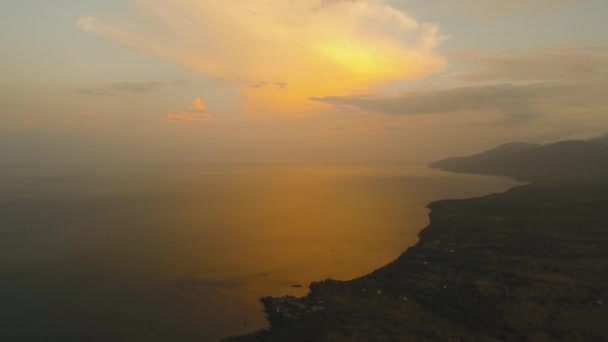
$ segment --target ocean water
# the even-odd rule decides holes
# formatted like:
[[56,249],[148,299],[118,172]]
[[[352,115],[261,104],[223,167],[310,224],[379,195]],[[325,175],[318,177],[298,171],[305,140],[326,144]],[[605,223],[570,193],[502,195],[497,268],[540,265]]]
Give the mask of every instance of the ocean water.
[[263,296],[305,295],[310,282],[328,278],[346,280],[361,276],[393,260],[408,247],[416,243],[418,232],[428,224],[427,203],[440,199],[473,197],[506,190],[518,183],[504,178],[453,174],[412,165],[141,164],[80,167],[4,167],[0,172],[0,341],[156,341],[205,341],[256,330],[267,326],[258,298]]

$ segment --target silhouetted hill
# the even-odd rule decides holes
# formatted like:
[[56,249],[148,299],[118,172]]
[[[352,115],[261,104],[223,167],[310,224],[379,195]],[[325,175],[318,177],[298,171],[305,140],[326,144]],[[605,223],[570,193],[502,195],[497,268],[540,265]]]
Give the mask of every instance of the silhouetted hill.
[[489,163],[507,158],[514,154],[526,151],[540,147],[542,145],[517,142],[503,144],[497,147],[471,156],[461,157],[452,157],[430,164],[433,167],[442,168],[445,166],[454,169],[469,168],[474,161],[477,164],[482,162],[485,163]]
[[449,171],[458,172],[508,176],[521,180],[538,182],[551,181],[595,181],[599,179],[608,180],[608,144],[604,144],[600,138],[592,141],[583,141],[573,140],[544,145],[513,143],[502,145],[494,149],[470,156],[444,159],[429,165],[433,167]]
[[593,142],[601,144],[608,147],[608,134],[606,134],[602,136],[591,140],[591,142]]

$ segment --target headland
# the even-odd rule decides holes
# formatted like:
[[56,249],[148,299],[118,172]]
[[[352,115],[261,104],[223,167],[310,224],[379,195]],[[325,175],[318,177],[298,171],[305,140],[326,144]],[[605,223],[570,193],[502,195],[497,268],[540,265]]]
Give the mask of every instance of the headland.
[[[452,168],[449,162],[439,162],[442,169],[458,172],[476,172],[486,174],[511,175],[530,184],[513,188],[503,193],[462,200],[442,200],[430,204],[430,224],[421,231],[419,243],[404,252],[393,262],[365,276],[348,281],[326,280],[310,284],[310,293],[304,297],[261,298],[271,327],[247,336],[231,337],[225,341],[471,341],[498,340],[603,340],[608,336],[608,285],[608,170],[608,159],[591,146],[592,154],[585,160],[578,152],[571,155],[578,159],[573,161],[555,152],[556,146],[525,146],[512,153],[508,153],[510,171],[497,172],[490,166],[507,157],[490,158],[486,166],[474,156],[456,160],[459,166]],[[544,164],[536,168],[528,163],[544,153],[533,150],[543,147],[561,158],[546,157]],[[572,149],[571,144],[561,144],[558,148]],[[523,159],[521,167],[516,166],[517,158]],[[590,162],[594,167],[585,172]]]

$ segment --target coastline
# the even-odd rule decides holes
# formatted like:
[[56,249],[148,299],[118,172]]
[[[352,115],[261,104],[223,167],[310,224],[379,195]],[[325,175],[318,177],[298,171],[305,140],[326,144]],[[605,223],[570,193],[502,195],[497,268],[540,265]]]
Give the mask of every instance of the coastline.
[[[429,224],[419,234],[419,241],[400,255],[395,261],[362,277],[348,281],[326,280],[310,284],[310,293],[304,297],[266,297],[262,299],[271,329],[244,336],[230,337],[224,341],[278,341],[288,339],[298,341],[322,340],[337,341],[358,339],[393,340],[502,340],[507,339],[600,338],[608,335],[608,328],[596,323],[608,320],[608,252],[601,247],[608,242],[608,219],[602,214],[608,206],[608,183],[532,184],[516,186],[504,192],[475,198],[430,202]],[[582,315],[593,319],[573,320],[573,315]]]

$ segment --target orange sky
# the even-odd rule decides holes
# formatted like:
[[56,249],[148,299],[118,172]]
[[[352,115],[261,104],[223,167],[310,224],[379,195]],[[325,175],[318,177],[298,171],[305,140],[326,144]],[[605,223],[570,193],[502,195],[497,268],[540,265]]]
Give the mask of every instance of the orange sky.
[[546,142],[562,139],[590,137],[608,132],[608,42],[606,38],[608,2],[597,0],[519,1],[445,0],[304,0],[284,1],[262,0],[94,0],[83,2],[60,0],[49,2],[3,2],[0,6],[2,60],[0,84],[0,157],[4,160],[187,160],[348,161],[429,161],[449,155],[474,152],[511,140]]
[[337,2],[328,3],[317,0],[295,0],[278,5],[274,2],[262,1],[231,1],[227,2],[184,0],[167,1],[134,1],[135,6],[126,18],[82,17],[78,24],[85,30],[115,42],[192,69],[205,75],[237,83],[247,110],[258,114],[279,113],[286,115],[315,110],[319,107],[309,98],[333,95],[348,95],[360,90],[371,91],[376,87],[389,81],[419,78],[443,70],[446,61],[434,50],[442,40],[437,25],[419,22],[404,12],[383,1]]

